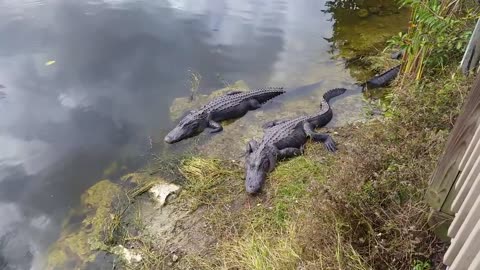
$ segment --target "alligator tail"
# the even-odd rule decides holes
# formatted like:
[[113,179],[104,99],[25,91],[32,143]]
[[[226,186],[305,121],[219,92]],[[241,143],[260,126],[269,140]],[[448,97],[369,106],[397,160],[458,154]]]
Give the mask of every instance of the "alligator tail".
[[344,93],[348,90],[344,88],[335,88],[326,92],[323,96],[324,100],[327,102],[331,101],[329,100]]
[[393,80],[398,76],[400,69],[401,64],[396,66],[386,71],[379,75],[373,77],[363,84],[361,86],[363,87],[363,91],[367,88],[372,89],[386,86]]

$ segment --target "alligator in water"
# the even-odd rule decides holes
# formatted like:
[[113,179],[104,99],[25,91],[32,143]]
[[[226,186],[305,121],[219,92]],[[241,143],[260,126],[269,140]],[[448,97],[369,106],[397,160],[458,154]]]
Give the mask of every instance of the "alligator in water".
[[273,121],[264,125],[265,133],[261,142],[253,140],[248,143],[246,151],[246,180],[245,185],[247,193],[254,194],[260,191],[265,181],[267,173],[272,171],[276,165],[277,159],[285,158],[301,154],[304,145],[310,137],[314,141],[322,141],[327,149],[332,152],[336,151],[335,143],[329,135],[315,132],[313,129],[324,126],[333,118],[333,113],[329,104],[330,99],[342,94],[347,90],[344,88],[337,88],[328,91],[323,95],[323,99],[321,103],[321,111],[311,116],[302,116],[294,119]]
[[283,87],[273,88],[268,88],[243,92],[241,91],[233,91],[211,101],[196,111],[189,112],[178,124],[173,130],[169,132],[165,138],[165,143],[175,143],[187,138],[197,135],[207,128],[212,128],[211,133],[219,132],[223,130],[222,126],[217,122],[225,120],[238,118],[244,116],[248,111],[260,108],[262,104],[275,97],[284,93]]
[[360,85],[363,87],[363,92],[367,89],[371,89],[383,87],[387,86],[393,80],[397,77],[400,70],[400,65],[399,65],[390,69],[379,75],[373,77],[366,82]]

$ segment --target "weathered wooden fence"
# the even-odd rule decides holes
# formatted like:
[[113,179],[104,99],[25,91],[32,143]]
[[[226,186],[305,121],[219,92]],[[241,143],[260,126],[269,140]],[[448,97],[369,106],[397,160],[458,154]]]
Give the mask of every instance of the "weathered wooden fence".
[[465,269],[480,270],[480,264],[480,76],[477,76],[462,112],[457,121],[448,141],[445,151],[431,180],[430,186],[426,194],[426,198],[433,210],[431,221],[444,226],[438,232],[447,239],[451,239],[450,247],[444,257],[444,263],[452,269]]

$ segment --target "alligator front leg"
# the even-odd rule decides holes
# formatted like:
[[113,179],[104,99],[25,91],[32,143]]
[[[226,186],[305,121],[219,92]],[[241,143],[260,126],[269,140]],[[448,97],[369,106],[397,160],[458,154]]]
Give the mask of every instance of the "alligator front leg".
[[250,99],[246,102],[248,102],[249,109],[251,110],[255,110],[261,107],[261,104],[255,99]]
[[212,129],[210,132],[211,133],[215,133],[219,132],[223,130],[223,127],[219,123],[212,120],[209,120],[208,125],[208,127]]
[[246,154],[249,154],[255,151],[258,147],[258,142],[255,140],[250,140],[247,145],[246,150]]
[[278,156],[281,160],[282,159],[290,157],[297,156],[302,154],[302,150],[298,148],[293,148],[293,147],[291,148],[285,148],[281,150],[278,151]]
[[327,150],[331,152],[335,152],[337,150],[336,145],[334,141],[330,135],[322,133],[316,133],[313,129],[312,125],[310,123],[306,123],[302,126],[307,136],[311,138],[314,141],[319,142],[323,142]]

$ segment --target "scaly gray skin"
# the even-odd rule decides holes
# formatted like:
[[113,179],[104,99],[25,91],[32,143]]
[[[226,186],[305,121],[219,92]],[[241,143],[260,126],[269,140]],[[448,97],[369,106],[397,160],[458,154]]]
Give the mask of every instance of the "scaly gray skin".
[[383,73],[373,77],[366,82],[361,85],[363,88],[363,92],[367,89],[372,89],[387,86],[390,82],[396,78],[400,70],[400,65],[398,65],[388,70]]
[[165,138],[165,142],[172,144],[199,134],[208,127],[212,129],[211,133],[219,132],[223,130],[222,126],[217,122],[225,120],[237,118],[244,116],[248,111],[260,108],[262,104],[275,97],[284,93],[283,87],[278,88],[268,88],[244,92],[240,91],[233,91],[223,96],[217,98],[211,101],[202,107],[197,111],[190,111],[179,123]]
[[330,99],[344,93],[347,90],[343,88],[337,88],[328,91],[323,95],[323,99],[321,103],[321,110],[316,114],[309,116],[303,116],[289,120],[279,120],[270,122],[264,125],[265,133],[260,143],[254,140],[250,141],[247,146],[246,153],[246,180],[245,185],[247,193],[254,194],[260,191],[265,181],[267,173],[272,171],[275,167],[277,160],[280,159],[300,155],[305,144],[310,137],[313,141],[322,141],[327,149],[332,152],[336,151],[335,141],[327,134],[316,133],[313,129],[324,126],[333,118],[333,113],[329,105]]

